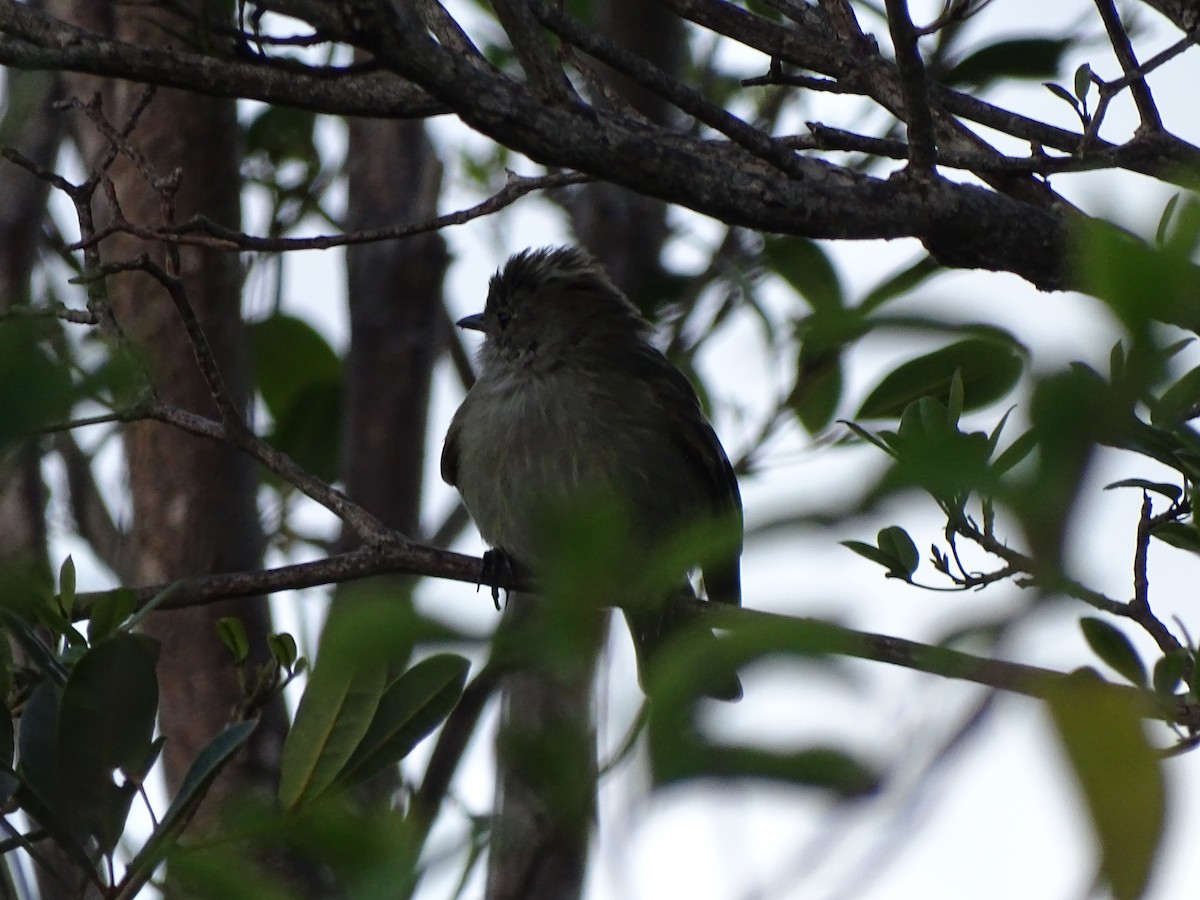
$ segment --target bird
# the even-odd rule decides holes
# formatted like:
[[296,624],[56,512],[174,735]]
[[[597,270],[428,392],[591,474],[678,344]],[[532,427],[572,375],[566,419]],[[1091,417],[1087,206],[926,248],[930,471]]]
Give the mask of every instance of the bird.
[[[536,574],[544,557],[545,534],[539,512],[605,491],[618,500],[627,515],[630,540],[642,547],[656,547],[698,522],[719,521],[730,536],[716,558],[697,559],[709,600],[740,606],[740,560],[743,532],[742,504],[736,474],[687,377],[651,342],[653,327],[587,251],[577,246],[553,246],[516,252],[490,279],[484,311],[459,319],[458,327],[483,333],[478,375],[449,424],[441,458],[441,478],[458,490],[484,541],[516,570]],[[686,621],[668,595],[650,602],[623,606],[638,657],[639,679],[645,688],[647,668],[656,664],[658,650]],[[739,700],[743,689],[732,666],[726,674],[710,674],[700,692],[724,700]],[[686,580],[678,590],[692,591]]]

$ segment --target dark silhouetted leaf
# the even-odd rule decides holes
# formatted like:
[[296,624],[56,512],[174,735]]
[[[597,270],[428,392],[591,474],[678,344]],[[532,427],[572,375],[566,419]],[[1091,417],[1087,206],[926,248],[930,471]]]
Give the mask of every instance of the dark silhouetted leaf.
[[967,84],[986,85],[998,80],[1012,78],[1043,79],[1055,77],[1064,53],[1073,43],[1068,39],[1034,38],[1018,38],[995,42],[976,51],[954,66],[945,77],[944,82],[949,85]]
[[1142,688],[1147,685],[1147,677],[1145,667],[1136,650],[1124,633],[1106,621],[1093,617],[1084,617],[1079,621],[1082,631],[1090,647],[1102,660],[1128,680]]

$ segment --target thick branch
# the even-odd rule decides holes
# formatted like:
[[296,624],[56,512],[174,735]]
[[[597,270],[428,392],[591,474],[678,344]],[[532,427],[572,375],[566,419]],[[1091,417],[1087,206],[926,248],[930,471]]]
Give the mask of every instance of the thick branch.
[[424,91],[389,72],[313,71],[258,62],[246,62],[192,52],[180,48],[158,49],[115,40],[66,24],[15,0],[0,0],[0,64],[29,69],[66,70],[160,84],[216,97],[249,98],[338,115],[383,115],[396,118],[416,118],[442,114],[449,111]]

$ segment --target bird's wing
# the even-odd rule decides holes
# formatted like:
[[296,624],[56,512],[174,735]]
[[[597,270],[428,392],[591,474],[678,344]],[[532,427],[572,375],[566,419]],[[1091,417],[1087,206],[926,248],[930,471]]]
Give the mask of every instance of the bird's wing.
[[453,418],[446,434],[440,461],[440,471],[443,481],[452,486],[457,486],[459,458],[458,440],[461,427],[459,417],[457,413]]
[[715,431],[704,415],[696,392],[687,377],[656,350],[649,349],[640,367],[660,397],[660,406],[666,415],[670,429],[683,458],[691,464],[695,474],[707,488],[706,496],[710,498],[709,512],[719,521],[729,522],[731,527],[736,529],[736,547],[726,559],[711,562],[704,567],[705,586],[710,599],[740,605],[740,557],[743,529],[742,503],[735,473]]

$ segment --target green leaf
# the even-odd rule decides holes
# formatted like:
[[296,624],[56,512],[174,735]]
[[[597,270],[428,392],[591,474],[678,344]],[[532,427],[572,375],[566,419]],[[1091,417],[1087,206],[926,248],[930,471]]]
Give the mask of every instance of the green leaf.
[[293,316],[277,313],[263,320],[248,325],[257,387],[272,418],[277,420],[296,404],[305,390],[315,384],[331,381],[340,383],[342,375],[341,361],[323,337],[305,321]]
[[934,275],[945,270],[930,256],[926,255],[911,265],[886,279],[868,292],[858,304],[856,310],[861,313],[869,312],[911,291],[922,284]]
[[879,783],[878,774],[848,751],[835,747],[730,744],[703,733],[697,689],[704,681],[704,674],[713,670],[732,671],[763,658],[791,657],[801,662],[829,666],[832,654],[846,653],[857,638],[845,629],[815,620],[789,620],[778,617],[769,621],[732,625],[719,641],[685,641],[675,643],[673,665],[654,669],[647,687],[653,714],[648,717],[647,741],[655,783],[660,785],[698,777],[732,779],[750,777],[830,790],[849,798],[874,792]]
[[909,581],[919,564],[919,554],[915,545],[905,531],[896,525],[880,530],[877,537],[878,547],[863,542],[850,540],[839,542],[844,546],[863,557],[888,569],[887,577],[893,577]]
[[243,623],[239,618],[226,616],[219,619],[216,624],[217,633],[222,642],[229,648],[233,655],[235,663],[240,664],[248,658],[250,650],[248,637]]
[[105,851],[112,850],[121,834],[136,787],[126,778],[122,785],[114,782],[114,772],[138,771],[151,745],[158,705],[158,688],[156,676],[157,643],[146,636],[116,633],[86,652],[72,668],[62,694],[56,740],[57,769],[64,794],[69,798],[74,820],[87,827]]
[[452,654],[438,654],[422,660],[391,683],[384,692],[370,726],[338,778],[353,783],[367,779],[402,759],[425,737],[438,727],[458,702],[470,667],[468,659]]
[[957,372],[961,378],[963,387],[963,410],[968,411],[983,407],[1003,397],[1017,382],[1023,369],[1023,358],[1017,351],[1019,345],[998,339],[970,338],[947,346],[901,365],[884,378],[865,400],[857,414],[858,418],[892,418],[900,416],[911,402],[927,396],[947,400]]
[[1077,67],[1073,76],[1073,84],[1075,96],[1081,103],[1085,103],[1092,86],[1092,71],[1089,64],[1085,63]]
[[1020,78],[1042,80],[1056,75],[1064,53],[1073,44],[1073,40],[1048,38],[1019,38],[997,41],[974,52],[952,67],[943,81],[948,85],[968,84],[982,86],[1003,79]]
[[299,392],[292,403],[275,418],[274,427],[268,438],[271,444],[285,453],[306,470],[329,483],[337,479],[341,441],[343,384],[339,378],[330,378],[309,383]]
[[280,804],[285,811],[294,812],[332,786],[366,734],[375,716],[386,685],[386,668],[374,659],[356,667],[347,659],[332,661],[323,655],[318,658],[298,707],[295,721],[284,743],[279,789]]
[[1074,261],[1083,289],[1107,304],[1133,335],[1144,334],[1150,320],[1173,324],[1194,332],[1200,329],[1200,314],[1194,300],[1200,291],[1200,270],[1192,261],[1190,241],[1172,242],[1161,248],[1146,243],[1136,236],[1107,222],[1090,220],[1080,222],[1076,233],[1077,245]]
[[1043,86],[1072,106],[1077,112],[1081,112],[1078,100],[1066,89],[1059,84],[1047,82],[1043,82]]
[[1167,522],[1154,528],[1151,532],[1151,536],[1175,548],[1195,553],[1200,553],[1200,535],[1194,525],[1177,522]]
[[1174,193],[1165,205],[1156,229],[1155,243],[1161,247],[1166,243],[1169,228],[1172,217],[1181,197],[1181,193]]
[[0,454],[13,444],[27,440],[45,426],[64,421],[68,418],[75,394],[67,364],[54,361],[43,351],[42,341],[57,331],[57,325],[31,319],[7,319],[0,328],[0,410],[4,411],[0,419]]
[[1161,657],[1156,663],[1153,670],[1152,682],[1155,693],[1162,697],[1167,698],[1171,697],[1193,663],[1192,656],[1185,650],[1176,650]]
[[76,572],[72,557],[68,555],[60,566],[59,577],[59,598],[61,611],[66,618],[70,620],[76,597]]
[[276,166],[291,159],[306,162],[315,160],[318,156],[313,139],[315,116],[312,112],[291,107],[277,106],[268,106],[251,121],[246,130],[246,149],[248,154],[263,152]]
[[1104,490],[1109,490],[1119,488],[1134,488],[1159,494],[1175,502],[1179,500],[1183,492],[1182,488],[1173,484],[1158,482],[1137,478],[1130,478],[1121,480],[1105,485]]
[[787,399],[787,403],[808,433],[815,434],[827,427],[836,413],[843,392],[843,373],[839,353],[825,353],[817,360],[807,359],[802,347],[795,386]]
[[828,310],[839,309],[844,306],[844,297],[840,281],[830,259],[817,242],[796,237],[767,236],[764,241],[763,255],[769,268],[781,277],[816,310]]
[[1165,785],[1160,759],[1143,732],[1144,704],[1136,697],[1116,690],[1093,677],[1081,673],[1051,691],[1048,701],[1049,710],[1087,805],[1100,849],[1102,872],[1118,900],[1133,900],[1143,895],[1163,832],[1165,817]]
[[290,671],[298,659],[298,649],[296,641],[290,633],[282,632],[268,636],[268,648],[273,658],[280,667]]
[[89,643],[94,646],[113,633],[136,609],[136,594],[125,587],[104,592],[91,606],[87,631]]
[[1155,426],[1170,428],[1196,416],[1200,408],[1200,367],[1196,367],[1180,377],[1151,405],[1151,421]]
[[905,530],[897,526],[889,526],[879,531],[877,538],[879,549],[898,563],[893,573],[898,577],[909,580],[919,565],[919,553],[915,544]]
[[1139,687],[1147,687],[1147,677],[1145,667],[1136,650],[1124,633],[1106,621],[1093,617],[1085,617],[1080,620],[1080,626],[1087,642],[1091,648],[1103,661],[1128,680]]
[[205,746],[190,765],[178,792],[152,834],[130,863],[126,876],[129,888],[124,895],[132,897],[138,894],[137,886],[146,884],[189,821],[215,779],[238,751],[244,746],[257,726],[256,719],[230,725]]

